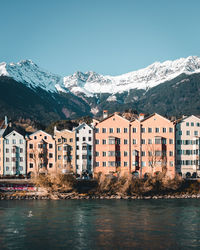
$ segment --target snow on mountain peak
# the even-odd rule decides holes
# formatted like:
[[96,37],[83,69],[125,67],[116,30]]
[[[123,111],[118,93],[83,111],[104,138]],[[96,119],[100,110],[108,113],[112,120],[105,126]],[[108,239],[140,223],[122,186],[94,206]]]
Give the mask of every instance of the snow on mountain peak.
[[169,60],[164,62],[156,62],[152,64],[145,68],[117,76],[104,76],[91,71],[85,73],[77,72],[71,76],[64,77],[64,85],[70,89],[74,93],[82,92],[89,96],[93,95],[97,93],[121,93],[125,91],[129,91],[131,89],[148,89],[157,85],[161,83],[172,79],[183,73],[189,74],[194,73],[200,72],[200,58],[196,56],[190,56],[186,58],[182,58],[172,61]]
[[0,75],[4,75],[8,76],[12,78],[18,82],[20,82],[34,89],[38,87],[50,92],[56,92],[60,91],[65,92],[69,92],[69,90],[63,85],[63,81],[62,77],[51,73],[38,67],[33,61],[29,60],[23,60],[19,62],[7,64],[3,63],[0,64]]

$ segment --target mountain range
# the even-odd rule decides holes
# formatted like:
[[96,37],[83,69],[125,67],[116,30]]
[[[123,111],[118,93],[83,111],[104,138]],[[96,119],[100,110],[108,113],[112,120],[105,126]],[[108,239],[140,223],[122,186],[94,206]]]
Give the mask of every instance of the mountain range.
[[0,116],[8,115],[12,119],[19,117],[29,118],[39,120],[45,124],[57,119],[70,119],[77,118],[81,116],[99,116],[103,109],[107,109],[111,112],[116,111],[123,111],[126,109],[131,109],[146,113],[157,112],[166,116],[186,114],[200,114],[199,106],[200,74],[200,58],[196,56],[191,56],[172,61],[156,62],[145,68],[117,76],[102,75],[92,71],[84,73],[78,71],[72,75],[63,77],[49,72],[41,68],[30,60],[26,60],[15,63],[0,63],[0,106],[1,112]]

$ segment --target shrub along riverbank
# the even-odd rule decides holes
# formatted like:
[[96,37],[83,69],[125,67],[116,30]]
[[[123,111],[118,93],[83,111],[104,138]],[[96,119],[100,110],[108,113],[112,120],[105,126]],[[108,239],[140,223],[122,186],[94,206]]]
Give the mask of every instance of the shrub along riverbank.
[[118,177],[111,176],[99,175],[97,179],[91,180],[78,180],[72,175],[56,174],[58,175],[41,175],[34,178],[31,181],[37,189],[37,191],[31,192],[22,191],[10,192],[0,192],[0,199],[66,199],[148,199],[177,198],[200,198],[200,180],[185,180],[178,176],[173,179],[169,179],[160,175],[159,175],[145,179],[139,179],[135,178],[131,175],[126,175]]

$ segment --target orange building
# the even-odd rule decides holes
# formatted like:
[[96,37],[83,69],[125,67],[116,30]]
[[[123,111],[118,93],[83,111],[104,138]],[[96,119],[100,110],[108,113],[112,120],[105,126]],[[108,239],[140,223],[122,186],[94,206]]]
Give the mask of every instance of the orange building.
[[95,130],[94,137],[94,175],[101,172],[105,174],[115,173],[116,174],[120,172],[131,172],[130,151],[130,122],[126,119],[115,113],[108,117],[105,117],[102,121],[98,122],[99,121],[93,121],[95,122],[94,126]]
[[[175,175],[175,124],[169,120],[158,114],[155,113],[140,121],[140,131],[136,132],[139,133],[137,136],[138,137],[140,133],[140,137],[139,163],[140,175],[142,177],[149,174],[153,175],[157,173],[157,172],[161,172],[165,171],[167,176],[173,178]],[[138,144],[135,145],[139,146]],[[132,127],[134,123],[133,122]]]
[[49,134],[41,130],[38,131],[30,135],[27,139],[27,174],[29,175],[33,173],[35,174],[44,173],[52,173],[56,172],[55,155],[56,154],[55,147],[55,141],[53,137]]
[[75,131],[71,131],[66,129],[64,129],[60,131],[55,127],[54,130],[54,136],[56,143],[56,150],[57,154],[56,159],[56,163],[57,171],[60,172],[64,173],[67,172],[72,172],[76,173],[76,162],[75,164],[76,156],[76,142]]

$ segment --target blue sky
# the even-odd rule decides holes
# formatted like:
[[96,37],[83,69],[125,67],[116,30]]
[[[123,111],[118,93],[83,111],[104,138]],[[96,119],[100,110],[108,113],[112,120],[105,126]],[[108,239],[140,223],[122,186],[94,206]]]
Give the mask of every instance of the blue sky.
[[1,10],[0,19],[1,26],[0,31],[0,62],[17,62],[24,59],[30,59],[43,68],[54,73],[65,75],[73,74],[77,70],[84,72],[91,70],[104,74],[116,75],[125,73],[145,67],[156,61],[173,60],[182,57],[186,57],[190,55],[195,55],[200,56],[200,11],[200,0],[194,0],[121,0],[36,0],[32,1],[24,0],[0,0],[0,6]]

